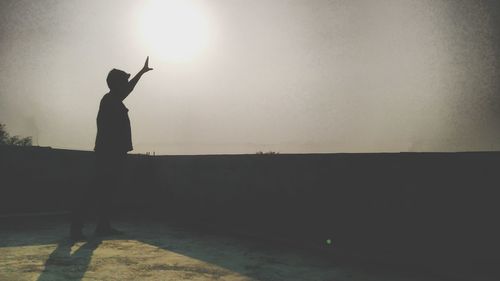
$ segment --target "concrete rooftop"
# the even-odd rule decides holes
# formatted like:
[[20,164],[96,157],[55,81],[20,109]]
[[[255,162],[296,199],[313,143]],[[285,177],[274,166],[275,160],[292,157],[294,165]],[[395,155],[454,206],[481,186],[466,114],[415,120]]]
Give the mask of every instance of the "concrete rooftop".
[[229,280],[267,280],[362,281],[366,280],[403,281],[423,280],[430,281],[438,279],[420,275],[384,272],[380,270],[338,265],[334,262],[315,255],[281,246],[271,246],[267,243],[221,234],[208,234],[192,230],[169,226],[164,223],[139,221],[117,221],[114,226],[125,231],[126,235],[100,239],[92,236],[93,224],[87,225],[84,231],[89,237],[88,241],[72,244],[67,238],[68,226],[63,218],[51,217],[36,217],[28,219],[3,219],[0,227],[0,280],[11,281],[35,280],[40,281],[75,280]]

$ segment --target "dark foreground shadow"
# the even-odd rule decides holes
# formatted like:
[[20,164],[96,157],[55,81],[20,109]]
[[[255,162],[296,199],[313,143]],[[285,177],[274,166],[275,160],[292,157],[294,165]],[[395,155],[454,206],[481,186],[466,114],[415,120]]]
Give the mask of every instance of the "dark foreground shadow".
[[[299,259],[297,255],[290,256],[284,248],[279,250],[280,254],[276,253],[277,245],[268,245],[244,239],[237,239],[228,235],[216,235],[205,232],[174,227],[166,227],[161,224],[139,223],[135,225],[129,224],[119,228],[125,231],[124,235],[111,236],[100,239],[91,236],[88,241],[76,244],[65,238],[57,242],[57,246],[49,256],[44,265],[44,269],[36,280],[41,281],[69,280],[76,281],[91,277],[89,273],[96,271],[90,264],[96,249],[106,241],[106,246],[108,250],[118,241],[135,241],[153,246],[159,250],[174,253],[206,263],[208,265],[200,265],[196,263],[169,263],[149,261],[143,265],[151,271],[179,274],[187,278],[191,276],[203,276],[209,279],[216,279],[233,274],[242,275],[253,280],[301,280],[296,277],[301,274],[303,269],[309,272],[320,271],[328,275],[327,271],[331,270],[333,265],[324,261],[320,261],[309,255]],[[34,233],[31,235],[43,238],[38,241],[24,244],[44,244],[51,241],[49,235],[38,235]],[[126,252],[122,252],[120,257],[125,260],[128,256]],[[52,230],[51,235],[61,235],[60,231]],[[133,264],[141,264],[141,261],[134,260]],[[131,252],[133,260],[134,253]],[[74,248],[81,245],[78,249]]]
[[71,255],[71,248],[76,244],[68,239],[63,240],[58,243],[57,247],[50,255],[45,264],[45,268],[36,281],[52,281],[56,279],[73,280],[81,280],[88,268],[94,250],[101,244],[102,240],[95,238],[86,242]]
[[[36,280],[41,281],[72,280],[81,281],[87,273],[90,279],[95,272],[102,272],[102,269],[93,268],[90,263],[97,248],[106,241],[105,249],[116,249],[120,261],[130,259],[130,263],[135,269],[168,274],[179,274],[186,277],[201,276],[211,279],[229,278],[233,274],[244,276],[249,279],[262,281],[279,280],[310,280],[312,274],[316,280],[326,280],[345,279],[357,272],[363,272],[383,280],[400,280],[409,275],[415,276],[416,273],[395,272],[394,268],[371,270],[364,266],[357,266],[341,263],[287,246],[238,237],[228,234],[201,229],[199,230],[173,226],[166,226],[164,222],[145,221],[136,221],[118,224],[117,227],[125,232],[125,234],[99,239],[92,237],[86,242],[75,244],[65,238],[61,241],[61,236],[67,233],[67,223],[45,219],[34,223],[25,223],[5,232],[0,231],[0,247],[10,246],[47,245],[57,243],[57,246],[45,262],[44,269]],[[159,252],[165,251],[191,258],[204,263],[192,262],[165,262],[165,260],[138,260],[133,247],[123,247],[119,241],[135,241],[149,245],[143,248],[154,256]],[[443,280],[424,273],[420,278],[405,280]],[[494,280],[492,279],[474,279],[478,280]]]

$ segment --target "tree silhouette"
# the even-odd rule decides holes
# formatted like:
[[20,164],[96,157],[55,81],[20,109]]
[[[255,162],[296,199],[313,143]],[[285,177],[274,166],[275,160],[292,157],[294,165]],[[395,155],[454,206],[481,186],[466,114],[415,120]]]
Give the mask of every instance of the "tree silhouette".
[[0,124],[0,145],[8,145],[27,146],[31,146],[32,144],[32,137],[30,137],[10,136],[8,132],[7,133],[5,124]]

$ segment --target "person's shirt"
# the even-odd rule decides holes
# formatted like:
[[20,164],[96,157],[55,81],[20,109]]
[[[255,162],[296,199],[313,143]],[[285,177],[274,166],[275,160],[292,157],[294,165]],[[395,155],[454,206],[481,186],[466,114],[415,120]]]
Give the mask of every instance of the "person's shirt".
[[101,153],[124,153],[133,150],[131,136],[131,132],[130,121],[128,115],[128,110],[123,103],[121,99],[108,92],[101,100],[97,117],[97,133],[94,151]]

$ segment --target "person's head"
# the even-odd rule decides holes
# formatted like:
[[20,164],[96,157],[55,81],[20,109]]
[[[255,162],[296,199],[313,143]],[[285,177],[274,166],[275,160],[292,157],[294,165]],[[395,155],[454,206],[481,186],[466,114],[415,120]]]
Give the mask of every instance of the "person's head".
[[128,80],[130,76],[131,75],[121,70],[116,69],[112,69],[108,74],[106,81],[107,81],[108,86],[111,91],[118,91],[122,90],[126,88],[128,84]]

